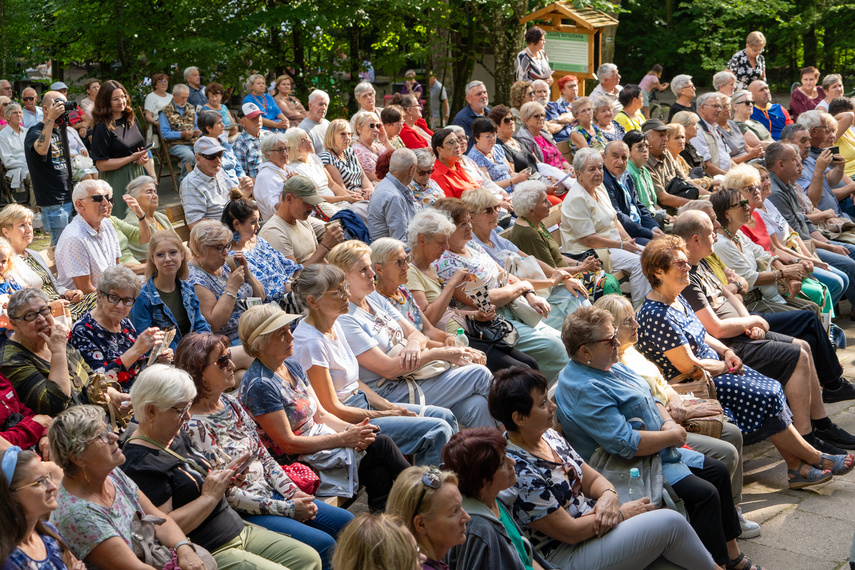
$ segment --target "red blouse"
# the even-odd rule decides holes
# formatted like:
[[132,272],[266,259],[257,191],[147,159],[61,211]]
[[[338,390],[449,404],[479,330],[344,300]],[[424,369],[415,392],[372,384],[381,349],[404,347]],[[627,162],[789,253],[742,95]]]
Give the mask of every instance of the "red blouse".
[[746,225],[741,227],[741,231],[755,243],[759,245],[765,250],[771,252],[771,240],[765,222],[756,210],[751,213],[755,221],[755,227],[751,228]]

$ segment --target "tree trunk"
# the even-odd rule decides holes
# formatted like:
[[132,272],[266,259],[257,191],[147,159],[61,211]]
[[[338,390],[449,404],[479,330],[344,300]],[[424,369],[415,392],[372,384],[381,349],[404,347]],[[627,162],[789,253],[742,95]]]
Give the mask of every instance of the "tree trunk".
[[[458,32],[452,34],[453,43],[451,45],[451,58],[454,63],[453,70],[453,83],[456,87],[450,102],[450,107],[453,116],[455,111],[463,108],[465,104],[465,87],[472,75],[474,64],[475,21],[471,12],[470,5],[466,2],[465,9],[465,19]],[[459,2],[454,3],[459,7]]]
[[292,36],[294,60],[294,71],[295,91],[302,92],[301,89],[306,89],[304,77],[302,71],[305,67],[305,49],[303,41],[303,27],[300,22],[295,22],[292,29]]
[[359,81],[359,76],[362,66],[362,62],[360,46],[360,28],[357,23],[353,23],[350,28],[349,33],[349,69],[350,77],[349,88],[347,89],[348,99],[348,115],[352,115],[358,111],[358,103],[352,95],[355,87]]
[[490,94],[491,105],[500,104],[509,105],[510,97],[510,88],[514,81],[514,62],[517,54],[525,47],[524,43],[525,27],[519,24],[519,19],[527,13],[528,4],[527,0],[514,0],[503,6],[512,8],[512,14],[506,18],[502,5],[494,4],[480,19],[489,42],[493,49],[495,65],[494,73],[495,87],[495,93]]
[[803,40],[804,65],[815,65],[817,62],[817,54],[818,44],[816,30],[815,26],[811,23],[802,36]]
[[[439,81],[445,89],[448,96],[452,98],[455,88],[453,74],[452,59],[450,55],[450,33],[447,27],[443,26],[436,29],[436,32],[430,36],[430,43],[431,47],[430,52],[429,71],[432,70]],[[426,83],[425,88],[428,93],[425,94],[430,105],[429,87]],[[435,12],[430,15],[435,18],[436,14]],[[440,120],[442,120],[442,114],[440,108]],[[447,4],[449,0],[442,0]],[[438,19],[433,19],[430,21],[438,21]],[[451,99],[449,99],[449,105],[451,105]]]
[[[610,63],[614,61],[615,47],[615,39],[617,26],[613,26],[603,30],[601,37],[601,63]],[[621,0],[610,0],[611,3],[617,6],[621,6]],[[609,13],[613,17],[618,18],[617,13]],[[596,73],[596,68],[591,72]],[[595,60],[595,66],[598,64]]]

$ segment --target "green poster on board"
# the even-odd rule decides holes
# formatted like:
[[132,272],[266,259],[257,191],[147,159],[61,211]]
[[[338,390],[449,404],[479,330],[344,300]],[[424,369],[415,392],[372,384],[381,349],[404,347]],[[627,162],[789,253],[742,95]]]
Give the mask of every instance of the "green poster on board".
[[545,50],[549,60],[550,66],[554,71],[562,71],[584,73],[591,73],[589,69],[589,36],[585,34],[579,34],[559,32],[546,32]]

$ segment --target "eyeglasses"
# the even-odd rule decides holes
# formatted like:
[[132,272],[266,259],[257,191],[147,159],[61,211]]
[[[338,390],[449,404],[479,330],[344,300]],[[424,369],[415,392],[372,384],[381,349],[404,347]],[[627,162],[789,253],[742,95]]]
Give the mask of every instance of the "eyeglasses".
[[336,289],[325,292],[324,295],[328,294],[332,296],[336,297],[342,300],[348,298],[350,290],[348,281],[342,284],[343,285]]
[[35,100],[35,97],[22,97],[23,101],[31,101]]
[[10,490],[15,491],[22,489],[35,486],[39,486],[43,489],[47,489],[48,482],[53,482],[53,477],[51,473],[48,473],[38,478],[36,481],[29,484],[20,486],[14,489]]
[[484,208],[483,213],[488,214],[492,214],[496,212],[497,211],[497,207],[495,206],[492,206]]
[[509,124],[514,122],[514,118],[511,116],[507,116],[503,118],[501,122],[504,124]]
[[96,439],[100,440],[103,444],[108,445],[110,444],[110,440],[111,432],[106,429],[102,429],[102,430],[89,440],[87,441],[90,442],[95,441]]
[[418,175],[423,176],[431,174],[435,172],[435,168],[433,166],[431,169],[427,170],[418,169],[417,172]]
[[17,317],[9,316],[10,319],[15,320],[23,320],[27,322],[32,322],[36,320],[40,316],[46,317],[52,313],[51,306],[46,305],[37,311],[32,311],[25,314]]
[[219,254],[221,254],[225,253],[229,250],[229,246],[227,245],[211,245],[207,247],[209,247],[216,250]]
[[532,118],[539,119],[545,118],[545,114],[541,113],[537,113],[537,114],[532,115]]
[[683,89],[693,89],[696,87],[692,84],[688,84],[684,86]]
[[[444,146],[448,148],[452,148],[456,146],[461,143],[460,139],[454,139],[443,142],[443,146]],[[464,143],[468,142],[464,140],[463,143]]]
[[611,337],[597,340],[596,343],[610,343],[614,345],[615,345],[619,344],[618,337],[618,332],[616,329],[614,333]]
[[403,269],[404,268],[408,267],[412,260],[412,258],[411,254],[407,254],[406,257],[397,259],[396,258],[395,262],[398,267]]
[[120,301],[125,307],[130,307],[134,305],[135,301],[135,297],[120,297],[120,296],[102,291],[99,292],[106,297],[106,300],[113,305],[117,305]]
[[192,404],[193,403],[189,404],[183,408],[179,408],[174,406],[169,409],[176,411],[177,412],[178,412],[179,417],[182,417],[186,415],[189,411],[192,405]]
[[278,148],[274,148],[267,152],[281,153],[279,154],[281,154],[289,151],[289,147],[285,146],[286,147]]
[[621,323],[622,326],[627,326],[638,325],[638,322],[634,316],[635,315],[631,315],[624,319]]
[[228,366],[231,359],[231,351],[227,350],[224,354],[215,360],[214,362],[210,362],[206,364],[206,367],[214,365],[223,370],[227,369]]
[[440,488],[442,483],[441,475],[442,475],[441,471],[435,467],[431,466],[427,472],[423,476],[421,480],[424,486],[415,507],[414,516],[418,514],[426,494],[428,488],[436,490]]
[[691,269],[691,265],[688,261],[684,260],[678,260],[671,263],[676,266],[682,271],[688,271]]
[[212,154],[202,154],[202,156],[206,159],[210,161],[221,160],[224,154],[223,150]]
[[719,110],[724,108],[722,105],[718,104],[704,104],[703,106],[712,108],[716,109],[720,109]]
[[738,207],[742,207],[743,208],[749,205],[749,201],[745,199],[739,201],[735,204],[730,205],[729,208],[730,209]]
[[110,196],[102,194],[96,194],[89,197],[93,203],[100,203],[104,201],[106,199],[108,202],[113,203],[113,199],[112,196]]
[[380,123],[369,123],[367,126],[372,129],[378,129],[383,125]]

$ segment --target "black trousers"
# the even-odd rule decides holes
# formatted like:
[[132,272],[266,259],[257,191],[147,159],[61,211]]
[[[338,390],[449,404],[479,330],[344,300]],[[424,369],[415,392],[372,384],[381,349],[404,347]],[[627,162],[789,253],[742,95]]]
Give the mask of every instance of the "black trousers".
[[733,503],[729,473],[725,463],[705,456],[703,468],[689,468],[693,473],[672,486],[677,495],[683,500],[690,517],[690,524],[717,564],[723,565],[729,560],[726,543],[742,534],[736,509]]
[[398,475],[410,465],[391,438],[383,434],[379,434],[373,443],[366,448],[366,453],[359,464],[358,475],[360,483],[365,486],[368,497],[368,505],[372,512],[383,511],[391,488]]
[[500,370],[508,368],[512,366],[522,366],[538,370],[539,368],[535,359],[516,349],[514,349],[508,353],[495,348],[489,351],[491,345],[474,340],[470,337],[469,342],[470,347],[480,350],[488,355],[486,365],[489,370],[494,373]]
[[758,314],[770,324],[770,330],[797,338],[806,341],[811,348],[814,363],[821,386],[835,388],[839,387],[839,380],[843,374],[843,370],[837,357],[836,352],[819,318],[809,311],[786,311],[778,313],[766,313]]

